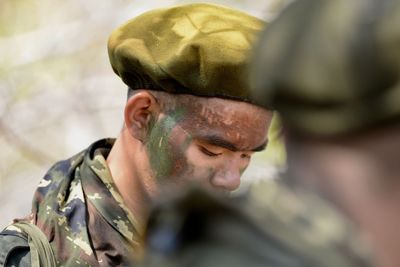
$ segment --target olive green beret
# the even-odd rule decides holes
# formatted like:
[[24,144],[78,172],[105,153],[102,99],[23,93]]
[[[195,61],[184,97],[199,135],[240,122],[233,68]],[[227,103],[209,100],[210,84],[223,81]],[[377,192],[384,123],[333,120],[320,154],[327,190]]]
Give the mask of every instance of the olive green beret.
[[247,72],[249,53],[258,34],[264,25],[263,21],[239,11],[221,6],[208,4],[190,4],[170,8],[154,10],[143,14],[129,21],[114,31],[109,38],[108,47],[110,61],[113,69],[131,89],[146,89],[161,90],[173,93],[189,94],[203,96],[228,98],[242,100],[251,102]]
[[293,130],[308,134],[325,135],[346,134],[372,128],[396,120],[400,122],[400,1],[392,0],[367,1],[363,0],[298,0],[285,9],[260,37],[260,42],[256,49],[252,77],[253,94],[261,106],[277,109],[281,113],[284,123]]

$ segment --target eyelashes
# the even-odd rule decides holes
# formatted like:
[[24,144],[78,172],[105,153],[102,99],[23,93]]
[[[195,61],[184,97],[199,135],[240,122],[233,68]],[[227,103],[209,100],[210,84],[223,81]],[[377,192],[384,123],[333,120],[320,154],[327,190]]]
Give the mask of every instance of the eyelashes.
[[222,154],[223,153],[215,153],[209,150],[202,146],[199,146],[201,152],[206,155],[210,157],[216,157]]
[[[221,153],[215,153],[211,151],[203,146],[199,146],[201,145],[198,146],[201,152],[207,156],[212,157],[217,157],[223,154]],[[243,160],[244,159],[250,160],[252,155],[245,154],[241,154],[240,156]]]

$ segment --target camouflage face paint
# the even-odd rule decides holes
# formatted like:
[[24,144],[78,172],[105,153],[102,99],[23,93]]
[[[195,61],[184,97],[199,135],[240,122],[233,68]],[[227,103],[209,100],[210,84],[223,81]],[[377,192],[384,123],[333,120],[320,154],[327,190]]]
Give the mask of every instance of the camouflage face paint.
[[[191,136],[180,128],[179,128],[178,124],[184,117],[185,111],[181,108],[167,114],[153,125],[146,145],[151,167],[157,180],[161,182],[168,178],[168,179],[172,179],[180,173],[184,167],[186,160],[184,153],[191,141]],[[181,131],[180,136],[177,136],[176,132],[177,128]]]
[[159,183],[173,183],[178,186],[190,181],[196,182],[219,190],[234,190],[240,185],[240,177],[248,165],[252,153],[259,147],[263,147],[266,142],[266,136],[270,114],[250,104],[215,98],[208,99],[191,96],[179,99],[179,105],[173,106],[165,106],[172,111],[163,113],[154,124],[148,136],[146,147],[150,163],[151,170],[155,179]]

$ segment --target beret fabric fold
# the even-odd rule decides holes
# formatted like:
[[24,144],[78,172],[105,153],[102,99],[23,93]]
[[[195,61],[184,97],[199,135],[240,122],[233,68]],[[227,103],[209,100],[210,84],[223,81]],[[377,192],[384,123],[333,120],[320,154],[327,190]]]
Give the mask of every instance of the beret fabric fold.
[[264,21],[239,11],[218,5],[208,4],[189,4],[170,8],[158,9],[147,12],[129,21],[114,31],[109,38],[108,47],[110,62],[115,73],[132,89],[146,89],[161,90],[172,93],[190,94],[201,96],[229,98],[251,102],[247,70],[249,54],[260,31],[264,26]]

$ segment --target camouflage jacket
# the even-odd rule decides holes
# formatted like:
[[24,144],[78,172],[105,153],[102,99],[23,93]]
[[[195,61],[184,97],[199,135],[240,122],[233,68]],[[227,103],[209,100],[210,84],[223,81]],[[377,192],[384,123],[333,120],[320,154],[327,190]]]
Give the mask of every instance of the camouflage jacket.
[[[136,258],[142,253],[139,243],[141,230],[137,222],[124,204],[120,195],[115,187],[105,160],[114,142],[112,139],[103,139],[93,144],[87,149],[67,160],[56,163],[40,182],[34,196],[32,212],[29,219],[41,229],[49,241],[55,254],[58,266],[132,266]],[[29,266],[29,247],[25,238],[18,233],[7,228],[0,236],[0,261],[5,261],[8,257],[10,261],[6,266]]]
[[140,267],[182,267],[186,266],[197,267],[349,267],[370,267],[374,266],[372,257],[365,243],[361,241],[358,232],[347,219],[322,199],[309,192],[294,190],[279,182],[269,181],[254,185],[247,195],[228,198],[211,195],[200,190],[193,190],[180,197],[161,202],[150,217],[145,238],[146,253]]

